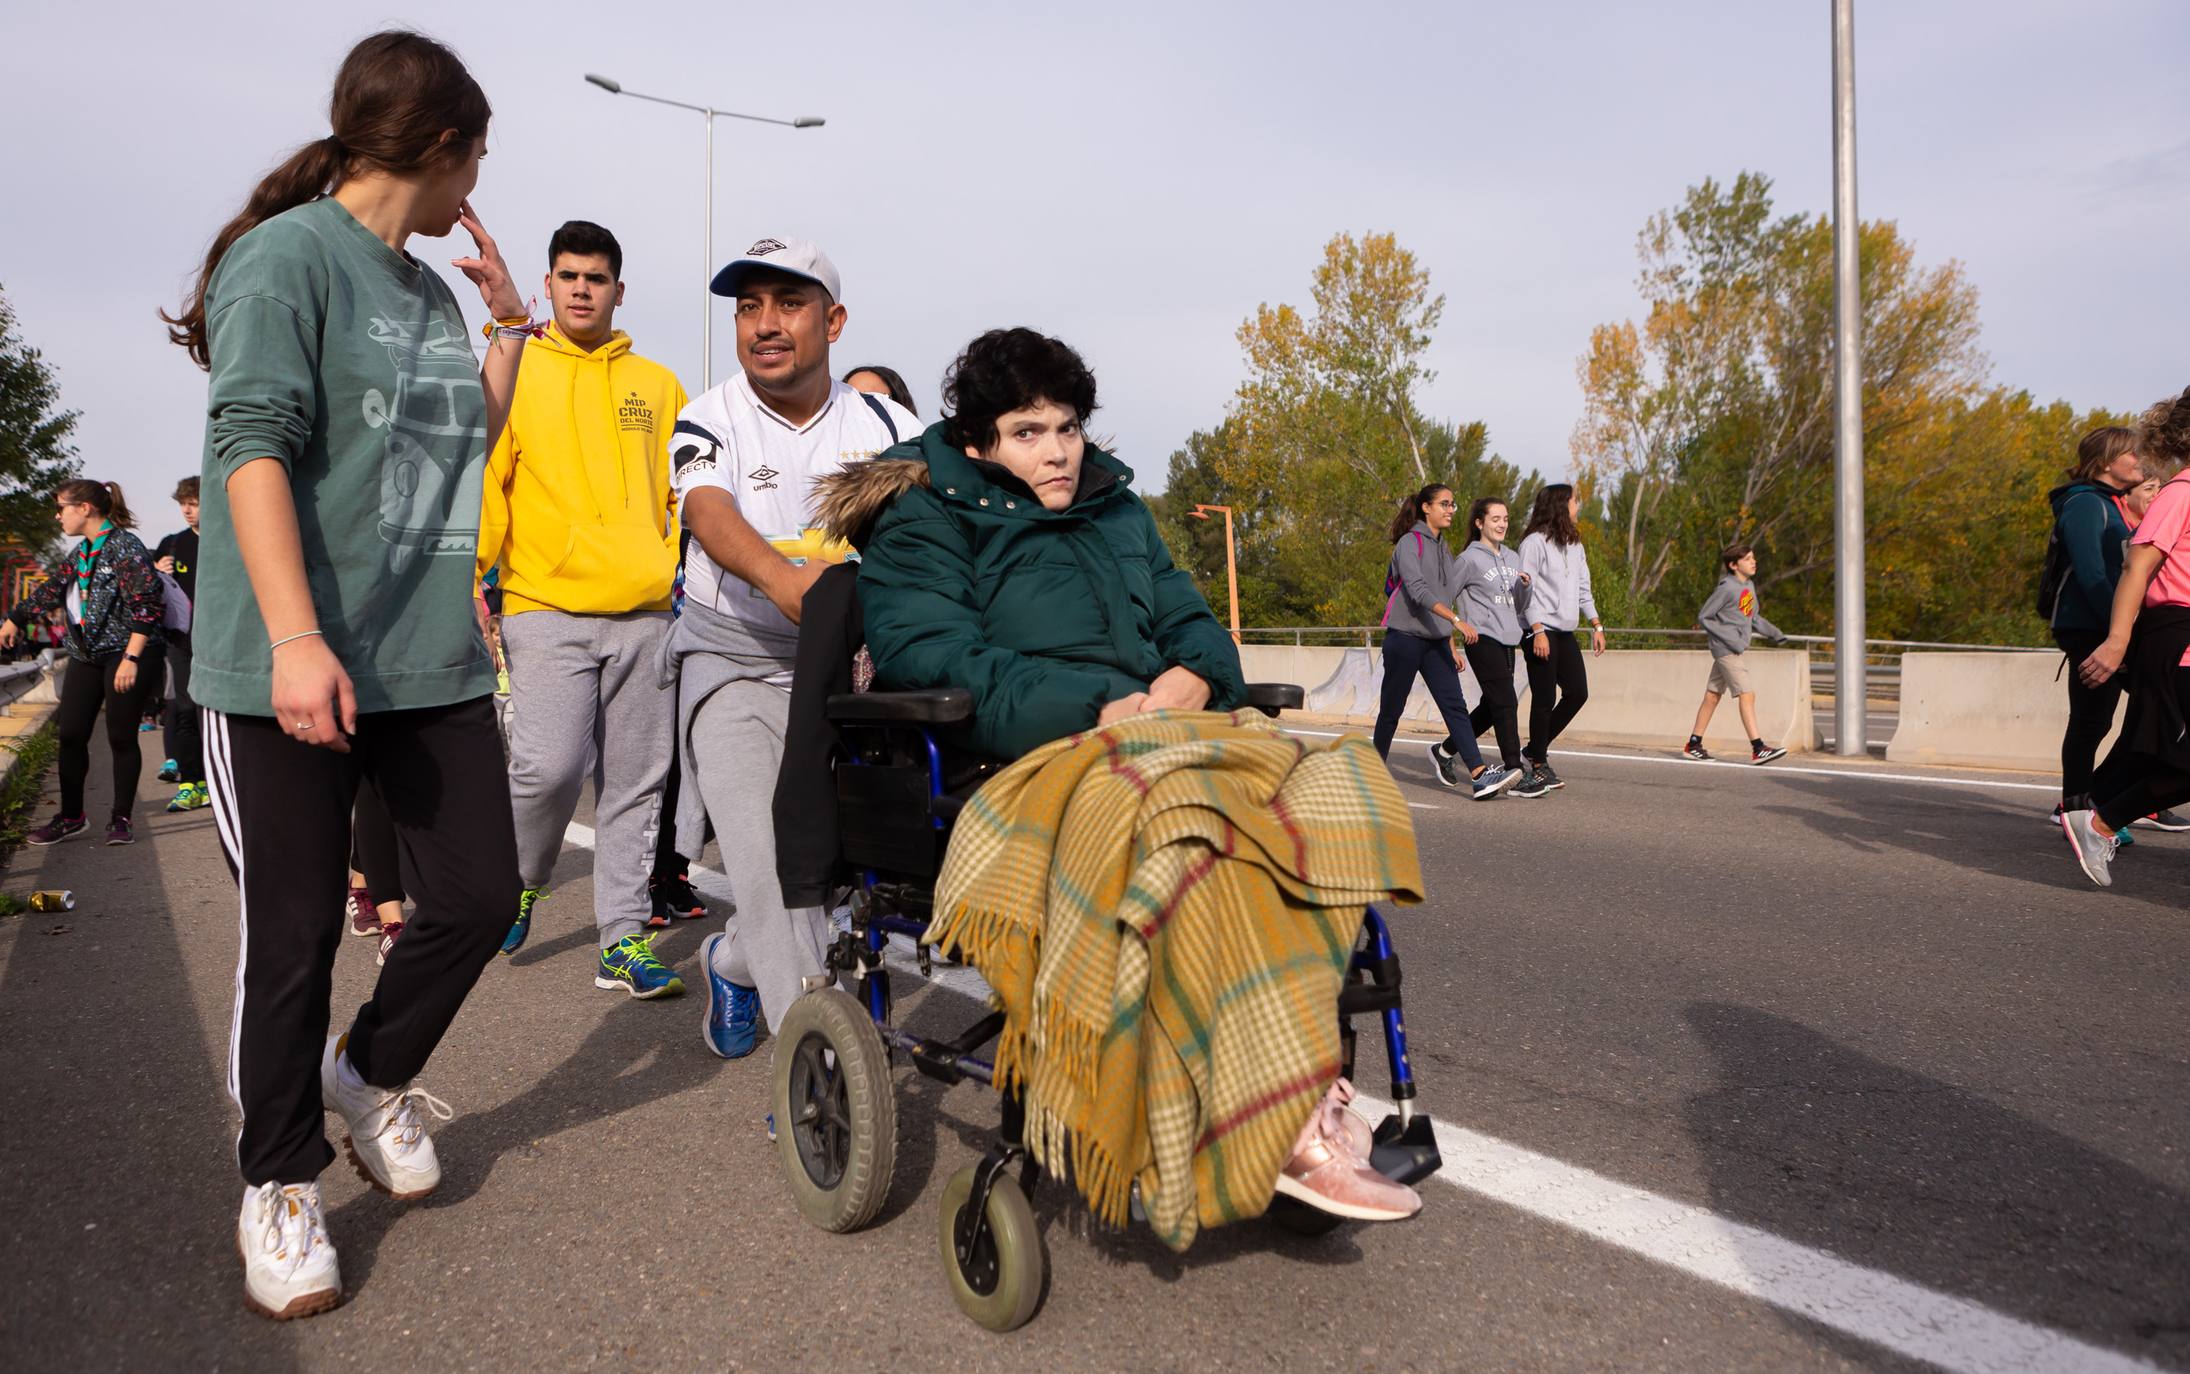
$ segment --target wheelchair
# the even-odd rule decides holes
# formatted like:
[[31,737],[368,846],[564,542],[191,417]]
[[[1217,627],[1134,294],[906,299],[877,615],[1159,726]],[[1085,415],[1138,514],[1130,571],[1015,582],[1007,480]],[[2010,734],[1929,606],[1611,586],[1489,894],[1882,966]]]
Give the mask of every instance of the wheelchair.
[[[949,689],[831,694],[826,711],[845,748],[834,770],[841,857],[856,879],[849,927],[828,947],[825,974],[794,1004],[777,1030],[770,1098],[777,1143],[795,1205],[808,1221],[828,1232],[852,1232],[874,1220],[890,1188],[897,1126],[891,1074],[900,1061],[947,1086],[969,1079],[994,1086],[993,1062],[981,1056],[1003,1027],[1003,1012],[990,1010],[954,1039],[924,1039],[892,1025],[892,988],[883,954],[893,934],[911,939],[922,976],[931,973],[933,955],[921,940],[932,913],[932,892],[955,816],[979,783],[1001,765],[952,762],[937,734],[971,717],[971,693]],[[997,1141],[978,1163],[952,1176],[942,1194],[937,1241],[947,1282],[961,1311],[989,1331],[1009,1332],[1031,1319],[1045,1291],[1047,1259],[1028,1197],[1042,1173],[1022,1144],[1023,1106],[1006,1094]],[[1430,1119],[1415,1108],[1416,1091],[1401,1005],[1401,970],[1385,920],[1368,907],[1338,1002],[1343,1071],[1350,1079],[1355,1063],[1355,1016],[1379,1017],[1396,1109],[1375,1129],[1372,1168],[1410,1185],[1442,1167]],[[1267,1214],[1279,1225],[1308,1236],[1330,1232],[1342,1219],[1279,1195]],[[1271,716],[1302,704],[1302,688],[1287,684],[1253,684],[1246,704]]]

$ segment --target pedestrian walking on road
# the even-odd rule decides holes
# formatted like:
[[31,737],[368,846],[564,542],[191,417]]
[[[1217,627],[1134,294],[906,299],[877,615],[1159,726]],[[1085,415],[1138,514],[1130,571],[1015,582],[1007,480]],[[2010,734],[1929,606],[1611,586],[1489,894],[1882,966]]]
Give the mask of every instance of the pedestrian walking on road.
[[709,990],[702,1040],[718,1056],[740,1058],[755,1049],[761,1020],[778,1027],[810,977],[821,974],[830,924],[822,906],[788,907],[777,874],[773,795],[783,756],[792,677],[806,592],[850,547],[825,538],[814,508],[815,479],[883,451],[920,430],[915,417],[885,398],[858,391],[832,377],[828,352],[848,321],[838,270],[816,244],[787,237],[762,237],[715,275],[710,290],[734,300],[739,374],[692,401],[678,418],[672,443],[673,478],[690,538],[685,557],[685,600],[669,637],[665,672],[677,684],[683,787],[679,819],[679,852],[698,853],[705,818],[712,820],[739,910],[736,919],[701,947]]
[[25,836],[29,845],[42,846],[62,842],[86,829],[84,786],[90,763],[89,740],[103,709],[112,767],[112,798],[106,844],[133,843],[133,808],[142,766],[138,724],[146,701],[159,679],[154,671],[163,643],[164,592],[118,484],[76,479],[62,483],[55,496],[58,524],[69,547],[0,626],[0,647],[12,646],[33,618],[65,610],[67,663],[54,716],[61,798],[57,815]]
[[637,354],[613,318],[625,295],[621,246],[609,230],[588,221],[570,221],[550,237],[545,285],[554,322],[527,343],[528,366],[488,465],[477,564],[482,576],[499,567],[500,636],[510,669],[509,776],[524,886],[500,951],[511,956],[525,943],[591,765],[598,841],[592,884],[599,949],[594,985],[646,999],[682,994],[683,982],[652,952],[650,885],[674,735],[675,695],[662,681],[658,663],[667,634],[680,533],[670,486],[668,439],[686,394],[670,370]]
[[1496,797],[1520,780],[1517,769],[1486,766],[1478,747],[1459,679],[1463,669],[1452,638],[1460,618],[1454,608],[1459,586],[1458,564],[1443,536],[1455,518],[1456,502],[1451,487],[1433,482],[1403,499],[1389,529],[1394,551],[1387,568],[1381,694],[1373,741],[1378,752],[1386,757],[1418,675],[1429,690],[1448,732],[1446,739],[1431,746],[1431,758],[1439,780],[1448,787],[1468,790],[1477,801]]
[[398,842],[386,808],[368,782],[360,782],[354,804],[350,885],[345,914],[351,934],[376,940],[376,962],[382,966],[403,930],[406,895],[402,886]]
[[846,372],[841,380],[862,393],[885,396],[900,406],[909,414],[917,416],[917,409],[909,389],[903,378],[894,368],[878,365],[862,365]]
[[[533,323],[469,197],[487,151],[489,101],[452,51],[416,33],[388,31],[360,41],[335,77],[330,135],[308,142],[255,187],[244,210],[218,234],[170,336],[210,373],[192,695],[202,708],[215,818],[243,903],[227,1085],[243,1113],[237,1157],[246,1184],[236,1230],[249,1307],[279,1319],[332,1309],[343,1292],[316,1180],[335,1155],[323,1132],[323,1109],[345,1119],[351,1161],[372,1186],[404,1201],[430,1194],[442,1176],[427,1122],[450,1111],[414,1082],[505,934],[520,886],[507,775],[492,707],[494,674],[471,603],[483,468],[503,422]],[[415,915],[346,1032],[326,1034],[355,795],[367,779],[385,805],[414,881]],[[404,250],[412,234],[443,237],[462,225],[476,249],[452,263],[476,285],[492,322],[482,367],[456,299],[436,272]]]
[[1580,502],[1573,486],[1564,483],[1547,485],[1536,495],[1519,549],[1521,574],[1528,587],[1529,623],[1525,662],[1530,692],[1529,737],[1523,756],[1547,790],[1566,786],[1548,763],[1549,745],[1564,731],[1588,699],[1588,670],[1576,635],[1583,617],[1591,624],[1591,655],[1602,656],[1606,639],[1592,594],[1589,566],[1577,523]]
[[[168,812],[184,812],[210,805],[210,794],[206,779],[197,709],[189,694],[192,647],[188,628],[175,628],[174,606],[168,609],[165,656],[171,689],[164,719],[165,760],[159,780],[178,784],[178,794],[165,806]],[[183,514],[186,528],[163,538],[154,552],[154,568],[174,581],[188,606],[194,609],[200,531],[200,478],[194,474],[180,480],[172,496]]]
[[1477,736],[1493,730],[1504,768],[1515,772],[1514,796],[1533,798],[1547,795],[1551,783],[1526,761],[1521,749],[1513,662],[1529,612],[1530,592],[1517,557],[1503,545],[1511,517],[1507,503],[1496,497],[1479,497],[1471,504],[1467,527],[1472,539],[1457,561],[1456,631],[1464,643],[1467,662],[1475,673],[1481,697],[1470,715],[1470,727]]
[[1751,745],[1751,764],[1764,765],[1786,755],[1783,747],[1767,745],[1760,736],[1757,723],[1754,680],[1743,656],[1755,633],[1761,631],[1769,640],[1784,641],[1787,636],[1762,614],[1754,581],[1758,563],[1752,546],[1738,542],[1723,549],[1720,557],[1721,579],[1698,613],[1698,624],[1704,630],[1713,661],[1711,673],[1683,756],[1694,760],[1711,761],[1702,738],[1723,695],[1732,694]]
[[[2190,473],[2166,481],[2134,529],[2111,606],[2107,636],[2077,668],[2084,686],[2097,689],[2126,670],[2131,703],[2115,749],[2094,779],[2090,805],[2065,809],[2059,820],[2082,868],[2096,884],[2108,886],[2121,831],[2141,819],[2161,817],[2190,801],[2190,742],[2184,724],[2190,708]],[[2148,464],[2177,467],[2190,459],[2190,390],[2147,411],[2138,428],[2135,445]]]
[[2125,681],[2117,674],[2092,688],[2075,669],[2105,640],[2132,526],[2130,498],[2147,478],[2131,427],[2103,426],[2083,436],[2068,482],[2047,494],[2055,518],[2041,581],[2041,598],[2050,603],[2049,627],[2067,665],[2068,717],[2061,746],[2062,787],[2051,818],[2056,822],[2063,811],[2086,808],[2092,790],[2098,745],[2113,728]]

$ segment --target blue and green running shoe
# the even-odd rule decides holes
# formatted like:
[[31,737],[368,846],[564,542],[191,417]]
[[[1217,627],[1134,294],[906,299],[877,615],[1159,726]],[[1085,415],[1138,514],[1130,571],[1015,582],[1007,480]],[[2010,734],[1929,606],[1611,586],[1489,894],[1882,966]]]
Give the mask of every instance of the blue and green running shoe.
[[627,935],[602,952],[595,982],[602,989],[625,989],[633,998],[646,999],[679,995],[684,991],[681,979],[654,955],[649,935]]
[[548,895],[547,889],[526,888],[520,893],[519,912],[499,951],[502,956],[509,956],[521,949],[528,937],[533,909],[537,902]]

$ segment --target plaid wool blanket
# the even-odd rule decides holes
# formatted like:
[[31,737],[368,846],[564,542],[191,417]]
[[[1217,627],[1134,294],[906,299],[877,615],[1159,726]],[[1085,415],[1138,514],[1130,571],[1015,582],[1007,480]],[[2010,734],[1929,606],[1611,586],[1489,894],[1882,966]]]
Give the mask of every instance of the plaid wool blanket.
[[1099,1219],[1122,1226],[1136,1182],[1151,1226],[1172,1249],[1186,1249],[1200,1228],[1261,1214],[1301,1127],[1341,1066],[1335,1004],[1366,903],[1420,901],[1422,883],[1410,815],[1385,765],[1363,737],[1311,743],[1285,734],[1256,711],[1154,713],[1042,746],[987,782],[961,811],[939,880],[929,940],[958,951],[991,985],[1007,1018],[997,1051],[997,1086],[1025,1094],[1028,1149],[1052,1172],[1069,1174]]

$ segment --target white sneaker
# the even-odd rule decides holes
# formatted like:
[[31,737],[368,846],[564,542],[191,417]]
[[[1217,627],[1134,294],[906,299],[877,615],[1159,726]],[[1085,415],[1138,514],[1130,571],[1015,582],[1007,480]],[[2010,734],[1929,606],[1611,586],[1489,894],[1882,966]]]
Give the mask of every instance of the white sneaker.
[[2102,887],[2111,886],[2110,868],[2119,844],[2116,834],[2094,824],[2098,813],[2088,808],[2063,812],[2061,826],[2082,868],[2094,883]]
[[348,1152],[353,1165],[367,1183],[399,1200],[414,1200],[428,1195],[440,1182],[441,1170],[420,1109],[443,1121],[453,1118],[453,1109],[412,1082],[390,1090],[364,1084],[346,1058],[345,1036],[330,1036],[322,1059],[323,1106],[343,1117],[349,1129]]
[[324,1223],[317,1183],[283,1185],[271,1182],[245,1191],[237,1226],[237,1244],[245,1265],[245,1305],[253,1311],[278,1321],[325,1313],[341,1303],[342,1293],[337,1256]]

